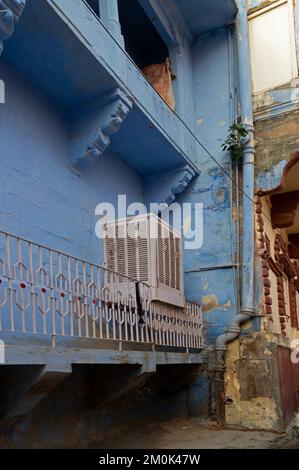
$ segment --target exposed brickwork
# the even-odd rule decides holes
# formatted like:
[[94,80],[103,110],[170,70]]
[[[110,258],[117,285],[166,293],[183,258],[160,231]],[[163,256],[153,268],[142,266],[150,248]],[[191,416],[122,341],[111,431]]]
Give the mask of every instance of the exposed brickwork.
[[297,264],[291,261],[289,256],[288,245],[280,234],[276,234],[274,245],[274,257],[272,257],[271,250],[270,241],[264,231],[264,224],[261,197],[255,196],[256,216],[256,225],[258,248],[259,255],[262,260],[263,294],[264,294],[264,313],[268,316],[272,317],[273,313],[273,300],[271,296],[271,291],[270,270],[276,275],[277,281],[277,289],[278,311],[281,328],[281,334],[286,336],[287,311],[286,310],[286,296],[284,282],[284,278],[288,278],[290,306],[291,326],[298,329],[298,315],[296,297],[296,292],[299,287],[298,279],[299,277],[299,268]]
[[299,259],[299,234],[291,234],[290,236],[289,234],[289,239],[290,243],[289,248],[289,254],[290,258],[295,259]]
[[298,322],[297,308],[296,291],[295,284],[293,279],[292,278],[289,282],[289,289],[290,305],[290,309],[291,323],[292,327],[297,328],[299,327]]
[[272,316],[272,307],[271,288],[270,273],[269,275],[270,268],[269,263],[266,256],[269,245],[269,241],[264,233],[264,221],[262,215],[262,206],[261,199],[259,196],[255,196],[256,218],[256,224],[258,247],[259,253],[262,258],[262,272],[264,292],[264,311],[266,315]]

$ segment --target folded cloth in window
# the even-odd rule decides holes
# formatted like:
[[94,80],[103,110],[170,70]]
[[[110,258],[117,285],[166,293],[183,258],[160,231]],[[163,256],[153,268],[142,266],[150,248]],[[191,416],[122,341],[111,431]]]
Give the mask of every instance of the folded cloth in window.
[[159,94],[172,110],[176,109],[175,108],[175,102],[172,83],[173,77],[172,73],[171,68],[170,60],[167,58],[165,62],[161,64],[155,64],[147,66],[142,69],[143,74]]

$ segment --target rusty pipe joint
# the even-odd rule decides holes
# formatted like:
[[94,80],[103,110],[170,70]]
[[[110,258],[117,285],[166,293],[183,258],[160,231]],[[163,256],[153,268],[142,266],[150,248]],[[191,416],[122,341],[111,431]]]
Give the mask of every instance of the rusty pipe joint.
[[218,337],[215,343],[215,351],[226,351],[227,344],[233,341],[239,337],[241,331],[241,327],[243,323],[252,319],[255,315],[255,309],[244,309],[241,313],[235,316],[231,321],[226,330],[226,332]]

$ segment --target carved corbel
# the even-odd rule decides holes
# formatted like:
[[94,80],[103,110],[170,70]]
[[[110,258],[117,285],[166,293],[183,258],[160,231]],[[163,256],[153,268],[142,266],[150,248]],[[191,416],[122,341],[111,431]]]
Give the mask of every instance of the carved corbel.
[[7,40],[13,33],[15,28],[15,24],[18,22],[25,7],[26,0],[0,0],[0,56],[3,50],[3,41]]
[[73,170],[78,173],[82,173],[84,169],[98,159],[110,145],[112,135],[117,133],[133,105],[132,99],[123,91],[119,89],[115,89],[111,94],[106,96],[93,110],[87,112],[73,120],[71,127],[70,138],[71,165]]
[[184,191],[196,174],[194,169],[188,165],[183,166],[183,167],[167,172],[145,178],[144,182],[145,192],[145,199],[148,204],[152,202],[157,203],[165,203],[169,205],[175,200],[176,196]]

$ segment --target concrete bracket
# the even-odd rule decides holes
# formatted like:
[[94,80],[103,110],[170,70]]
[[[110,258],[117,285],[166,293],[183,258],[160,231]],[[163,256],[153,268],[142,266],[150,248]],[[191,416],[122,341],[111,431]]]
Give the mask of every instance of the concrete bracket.
[[147,203],[152,202],[171,204],[175,200],[176,196],[184,191],[195,176],[195,171],[190,165],[186,165],[177,169],[167,172],[145,178],[144,182],[145,192],[145,199]]
[[27,0],[0,0],[0,56],[3,50],[3,41],[8,39],[13,33],[15,28],[15,24],[19,21],[25,6]]
[[126,118],[133,105],[132,98],[125,92],[116,87],[111,94],[105,96],[95,108],[79,116],[72,122],[70,136],[71,168],[80,175],[84,169],[90,165],[102,155],[111,143],[111,137],[118,132],[122,124]]

